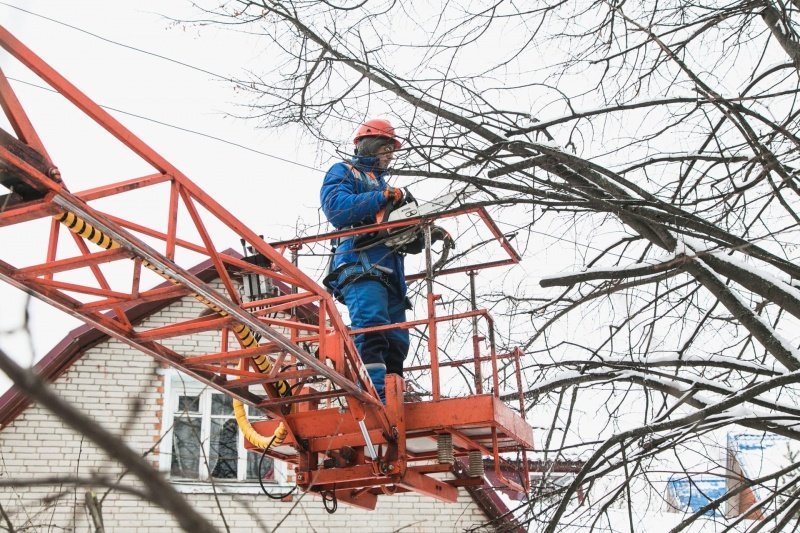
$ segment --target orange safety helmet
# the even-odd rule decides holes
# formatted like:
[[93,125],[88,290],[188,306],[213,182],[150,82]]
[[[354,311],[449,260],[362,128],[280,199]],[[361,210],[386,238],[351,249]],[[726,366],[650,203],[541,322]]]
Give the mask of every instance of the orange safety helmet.
[[394,147],[395,149],[399,149],[401,145],[400,140],[396,138],[394,128],[388,120],[382,119],[370,119],[365,122],[359,127],[353,140],[354,145],[358,143],[360,139],[370,136],[387,138],[393,141]]

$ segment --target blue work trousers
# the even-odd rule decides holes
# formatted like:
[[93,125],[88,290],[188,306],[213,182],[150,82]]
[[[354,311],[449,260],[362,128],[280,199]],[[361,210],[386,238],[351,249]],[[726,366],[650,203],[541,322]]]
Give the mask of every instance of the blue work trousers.
[[[373,278],[357,280],[340,289],[349,312],[352,328],[356,329],[404,322],[406,318],[406,300],[399,290]],[[394,329],[355,335],[354,341],[365,366],[385,364],[387,373],[403,375],[403,362],[409,350],[409,334],[407,329]]]

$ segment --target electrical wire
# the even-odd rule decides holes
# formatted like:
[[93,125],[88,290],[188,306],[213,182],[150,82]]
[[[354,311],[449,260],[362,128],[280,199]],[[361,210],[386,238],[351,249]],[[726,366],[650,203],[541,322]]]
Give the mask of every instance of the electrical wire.
[[[97,34],[77,26],[0,0],[0,5],[8,7],[71,29],[85,34],[89,36],[111,44],[160,59],[189,69],[209,75],[224,81],[241,85],[242,83],[229,76],[225,76],[191,64],[114,40]],[[265,152],[209,134],[171,124],[145,116],[104,105],[100,105],[102,108],[151,122],[181,131],[210,139],[243,149],[266,157],[312,170],[321,171],[321,169],[307,165],[279,156]],[[42,86],[29,82],[9,77],[8,79],[52,92],[58,92],[51,88]]]
[[[338,507],[338,500],[336,496],[335,489],[335,484],[334,489],[330,491],[323,491],[319,493],[322,499],[324,510],[329,514],[333,514],[337,511]],[[329,508],[329,503],[331,504]]]
[[155,57],[184,67],[193,70],[227,81],[242,85],[241,83],[229,77],[218,74],[200,67],[153,52],[148,51],[134,46],[125,44],[97,34],[77,26],[29,10],[0,0],[0,4],[5,6],[31,15],[80,32],[108,43],[141,53]]
[[[98,104],[101,108],[150,122],[177,130],[209,139],[239,148],[260,155],[276,160],[311,170],[321,172],[321,169],[266,152],[232,141],[206,133],[175,125],[146,116],[102,104]],[[57,90],[34,83],[9,76],[7,79],[53,93],[58,94]]]
[[[0,4],[5,6],[77,31],[111,44],[161,59],[195,71],[210,75],[216,78],[233,83],[239,83],[234,79],[197,66],[156,53],[152,52],[99,35],[77,26],[29,10],[0,0]],[[321,169],[258,150],[238,143],[198,131],[167,123],[141,115],[108,106],[101,105],[102,108],[189,133],[227,144],[236,147],[270,158],[315,171],[321,171]],[[53,89],[22,80],[9,77],[8,79],[12,80],[41,89],[56,93]],[[564,238],[557,238],[557,240],[578,243]],[[534,231],[536,233],[552,238],[552,235]],[[599,250],[588,245],[588,249]]]
[[292,495],[296,491],[297,487],[296,485],[287,492],[283,494],[278,495],[274,495],[269,492],[266,488],[263,482],[263,478],[261,474],[262,470],[263,464],[264,459],[267,454],[268,448],[265,448],[262,453],[260,457],[257,470],[259,479],[259,484],[263,492],[271,499],[278,500],[282,500]]

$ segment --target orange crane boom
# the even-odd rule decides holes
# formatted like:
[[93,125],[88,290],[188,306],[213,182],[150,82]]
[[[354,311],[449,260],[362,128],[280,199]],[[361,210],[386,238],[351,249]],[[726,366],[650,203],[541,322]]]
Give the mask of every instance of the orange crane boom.
[[[176,168],[0,26],[0,46],[153,168],[154,173],[74,193],[69,190],[4,74],[0,70],[0,103],[14,132],[0,131],[0,183],[10,191],[0,199],[0,230],[24,233],[27,224],[51,217],[46,238],[31,237],[27,246],[40,252],[38,263],[20,264],[7,252],[0,252],[0,278],[121,341],[242,402],[260,409],[271,418],[249,426],[242,408],[237,416],[251,448],[295,464],[298,487],[337,501],[374,509],[378,495],[412,490],[454,503],[459,484],[482,485],[482,456],[494,457],[499,480],[515,490],[528,490],[527,471],[518,483],[500,473],[501,453],[525,451],[533,447],[532,427],[525,421],[522,399],[516,411],[499,400],[498,360],[512,366],[517,388],[521,389],[520,350],[496,354],[491,314],[474,306],[468,311],[438,317],[429,256],[426,270],[408,277],[427,280],[427,316],[391,327],[428,328],[430,363],[409,370],[431,373],[432,401],[405,404],[403,379],[387,376],[386,406],[379,401],[344,322],[331,296],[284,254],[344,232],[268,244]],[[453,209],[436,215],[350,230],[350,233],[417,225],[429,232],[432,219],[470,216],[483,224],[506,258],[442,271],[435,275],[469,274],[474,279],[476,270],[519,262],[519,256],[482,207]],[[133,305],[189,294],[214,312],[194,319],[175,318],[171,324],[149,328],[129,322],[125,311]],[[473,327],[473,357],[439,364],[436,331],[441,321],[484,320],[489,332],[490,353],[482,356],[477,326]],[[96,208],[97,201],[148,189],[167,187],[167,212],[146,224]],[[474,365],[476,394],[462,398],[442,398],[439,368]],[[181,353],[170,346],[169,340],[186,335],[211,332],[219,339],[219,350],[207,354]],[[267,294],[243,302],[238,279],[254,275],[288,288],[281,295]],[[223,226],[227,238],[241,239],[260,261],[219,251],[209,229]],[[213,263],[220,283],[212,286],[193,275],[182,262],[187,254],[199,255]],[[458,457],[469,457],[471,467],[467,479],[442,479]],[[142,279],[154,274],[171,282],[168,287],[147,288]],[[192,238],[179,237],[178,214],[188,215]],[[483,392],[482,364],[491,364],[491,392]],[[79,253],[64,251],[64,240],[72,240]],[[229,346],[229,336],[240,342],[237,350]]]

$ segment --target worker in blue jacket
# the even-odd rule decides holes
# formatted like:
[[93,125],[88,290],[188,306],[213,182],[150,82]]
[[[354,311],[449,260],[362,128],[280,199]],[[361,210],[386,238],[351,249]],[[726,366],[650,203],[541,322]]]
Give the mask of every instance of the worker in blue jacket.
[[[322,209],[331,224],[337,229],[346,229],[376,223],[380,211],[401,204],[405,195],[402,189],[391,187],[386,183],[387,169],[393,158],[393,153],[401,145],[390,122],[382,119],[371,119],[361,125],[354,138],[355,155],[350,162],[337,162],[327,172],[320,192]],[[405,322],[407,303],[403,255],[382,243],[359,236],[343,238],[335,244],[332,268],[324,283],[336,298],[345,303],[349,311],[352,329],[356,329]],[[409,349],[409,335],[407,329],[394,329],[356,335],[354,340],[362,360],[381,399],[385,402],[385,374],[390,373],[402,376],[404,360]]]

